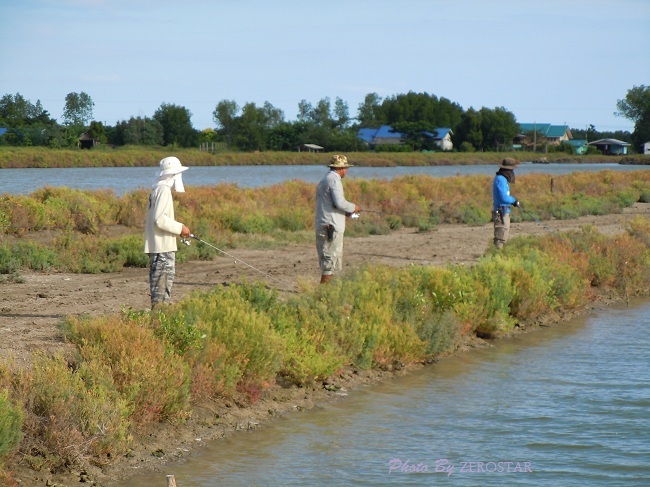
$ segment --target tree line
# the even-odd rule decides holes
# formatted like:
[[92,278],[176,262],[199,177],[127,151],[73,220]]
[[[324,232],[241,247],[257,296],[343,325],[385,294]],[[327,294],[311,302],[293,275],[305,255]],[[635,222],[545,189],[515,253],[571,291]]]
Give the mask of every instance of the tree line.
[[[347,102],[338,97],[332,102],[328,96],[314,104],[301,99],[295,121],[286,121],[283,111],[266,102],[261,107],[252,102],[240,106],[233,100],[220,100],[212,112],[215,127],[199,131],[193,127],[191,121],[192,113],[183,106],[164,103],[149,117],[131,117],[117,122],[115,126],[106,125],[93,119],[94,102],[88,94],[81,92],[66,95],[62,124],[53,119],[38,100],[33,104],[18,93],[3,95],[0,102],[0,145],[21,146],[44,146],[54,148],[77,147],[80,134],[86,133],[101,143],[116,146],[128,145],[194,147],[204,143],[218,142],[232,150],[253,151],[291,151],[306,143],[317,144],[331,151],[347,152],[368,150],[366,143],[357,137],[359,128],[376,128],[386,124],[402,134],[404,143],[392,150],[436,150],[432,136],[438,128],[451,128],[454,150],[466,152],[510,150],[519,128],[515,115],[504,107],[473,109],[464,110],[459,104],[433,94],[409,92],[381,98],[377,93],[367,94],[357,109],[356,116],[352,117]],[[574,138],[593,140],[609,137],[633,143],[635,150],[650,139],[650,88],[642,85],[629,90],[625,98],[617,102],[617,114],[635,122],[635,130],[631,135],[628,131],[600,132],[592,125],[586,129],[571,128]],[[572,151],[569,146],[552,149]],[[537,134],[536,140],[543,140],[543,134]]]

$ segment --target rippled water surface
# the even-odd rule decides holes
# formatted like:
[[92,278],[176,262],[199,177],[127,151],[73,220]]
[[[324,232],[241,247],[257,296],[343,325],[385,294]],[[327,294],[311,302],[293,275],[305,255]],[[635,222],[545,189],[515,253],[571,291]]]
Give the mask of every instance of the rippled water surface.
[[[0,169],[0,194],[27,194],[45,186],[65,186],[84,190],[111,189],[119,195],[140,188],[150,188],[159,171],[154,167],[141,167],[121,168],[107,167],[105,168],[50,168]],[[243,187],[267,186],[295,179],[316,183],[321,179],[327,170],[324,166],[206,166],[192,168],[183,174],[185,186],[202,186],[223,183],[233,183]],[[378,168],[354,167],[349,171],[348,178],[379,179],[390,179],[404,175],[423,174],[438,177],[479,174],[493,175],[498,168],[494,165],[465,166],[381,167]],[[625,171],[647,169],[648,166],[609,164],[528,164],[520,165],[516,174],[538,173],[555,174],[564,174],[575,172],[610,170]]]
[[166,473],[174,474],[179,487],[245,486],[331,486],[438,485],[461,486],[635,486],[650,485],[650,300],[605,310],[594,315],[499,342],[494,346],[457,355],[409,376],[351,393],[336,403],[282,418],[256,431],[238,434],[212,443],[186,463],[167,466],[156,484],[151,477],[133,479],[121,487],[164,484]]

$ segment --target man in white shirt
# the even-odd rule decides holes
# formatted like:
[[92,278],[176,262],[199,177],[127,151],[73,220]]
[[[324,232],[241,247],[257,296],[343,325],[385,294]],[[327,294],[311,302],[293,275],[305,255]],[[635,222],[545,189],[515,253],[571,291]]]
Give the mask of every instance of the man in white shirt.
[[317,188],[315,220],[316,244],[321,272],[321,284],[328,282],[334,274],[342,271],[343,235],[345,230],[346,218],[360,211],[360,209],[356,204],[349,202],[345,199],[341,180],[346,176],[349,166],[346,156],[334,155],[329,165],[330,171],[320,182]]
[[160,161],[161,171],[150,193],[146,218],[144,252],[149,255],[150,265],[150,279],[151,309],[161,303],[169,303],[171,299],[171,291],[175,275],[175,253],[177,249],[177,236],[189,237],[191,233],[188,227],[175,220],[173,201],[171,191],[173,187],[176,192],[184,192],[182,173],[189,168],[183,166],[177,157],[166,157]]

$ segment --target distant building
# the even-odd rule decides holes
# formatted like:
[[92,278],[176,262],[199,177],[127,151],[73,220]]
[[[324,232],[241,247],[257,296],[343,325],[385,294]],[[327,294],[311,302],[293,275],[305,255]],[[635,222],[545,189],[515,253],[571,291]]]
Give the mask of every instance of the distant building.
[[[520,133],[515,138],[514,143],[529,146],[542,143],[546,143],[554,145],[558,145],[563,142],[571,140],[573,137],[568,125],[555,125],[547,123],[520,123],[519,126]],[[535,141],[535,135],[532,136],[533,140],[529,134],[536,134],[540,135],[544,139]]]
[[99,145],[99,141],[92,137],[86,133],[84,133],[79,137],[78,142],[78,144],[81,149],[92,149],[94,146]]
[[606,138],[587,143],[587,145],[596,147],[600,152],[606,155],[628,155],[628,148],[632,144],[622,141],[616,139]]
[[[398,145],[403,142],[404,134],[396,131],[390,125],[384,125],[378,128],[363,128],[359,129],[357,136],[368,144],[371,149],[379,145]],[[453,143],[451,139],[452,131],[450,128],[436,128],[435,133],[427,132],[423,134],[432,137],[436,145],[442,150],[449,151],[453,149]]]
[[298,147],[298,151],[301,152],[320,152],[324,150],[324,148],[318,145],[314,144],[302,144],[302,145]]
[[641,153],[645,155],[650,154],[650,142],[647,142],[643,144],[641,148]]
[[577,155],[584,155],[587,151],[588,147],[587,146],[587,140],[585,139],[573,139],[565,142],[572,146],[574,150]]

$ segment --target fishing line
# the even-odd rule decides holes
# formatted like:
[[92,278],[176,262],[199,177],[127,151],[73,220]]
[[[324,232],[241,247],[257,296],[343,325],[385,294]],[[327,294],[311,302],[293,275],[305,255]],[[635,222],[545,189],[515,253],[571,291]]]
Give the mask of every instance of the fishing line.
[[362,209],[361,212],[364,212],[378,214],[384,216],[392,216],[402,218],[410,218],[424,220],[434,220],[434,217],[428,216],[430,217],[408,214],[398,214],[385,212],[376,210],[372,210]]
[[549,232],[559,237],[562,237],[558,232],[554,230],[543,224],[543,222],[536,217],[536,216],[529,212],[525,210],[520,206],[518,206],[519,210],[523,213],[527,215]]
[[[277,278],[236,257],[212,244],[198,237],[193,234],[190,234],[189,237],[198,241],[220,252],[230,258],[236,263],[239,262],[270,279],[285,286],[285,284]],[[184,238],[180,240],[188,246],[190,242]]]

